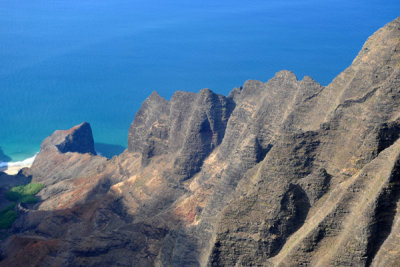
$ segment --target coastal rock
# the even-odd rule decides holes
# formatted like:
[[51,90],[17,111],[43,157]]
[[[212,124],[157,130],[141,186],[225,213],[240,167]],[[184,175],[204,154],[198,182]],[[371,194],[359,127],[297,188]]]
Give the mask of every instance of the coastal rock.
[[96,170],[100,165],[106,162],[106,158],[96,155],[94,148],[94,142],[91,128],[89,123],[84,122],[67,130],[58,130],[44,140],[41,145],[41,150],[37,155],[29,171],[32,176],[32,181],[41,183],[46,186],[40,194],[42,198],[46,199],[66,190],[70,190],[75,187],[70,185],[73,179],[78,178]]
[[169,102],[154,92],[142,105],[129,129],[128,150],[110,160],[94,155],[87,126],[80,125],[68,131],[58,131],[43,142],[42,148],[30,170],[32,181],[42,182],[46,187],[40,192],[41,201],[34,208],[23,210],[10,231],[14,234],[0,243],[0,266],[22,265],[27,266],[97,266],[101,265],[130,266],[389,266],[399,263],[400,203],[400,17],[371,36],[352,64],[328,86],[322,86],[307,76],[300,80],[290,71],[280,71],[268,82],[248,81],[225,97],[204,89],[197,93],[176,92]]
[[97,155],[96,154],[94,146],[94,142],[91,128],[89,123],[84,122],[68,130],[57,130],[50,136],[43,141],[41,145],[41,151],[55,150],[53,148],[57,148],[60,153],[75,152],[83,154],[88,153],[93,155]]

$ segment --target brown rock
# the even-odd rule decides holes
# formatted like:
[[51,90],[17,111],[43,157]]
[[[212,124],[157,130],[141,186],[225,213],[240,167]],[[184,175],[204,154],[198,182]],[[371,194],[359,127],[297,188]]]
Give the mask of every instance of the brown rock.
[[[1,243],[1,265],[28,264],[24,255],[30,255],[33,266],[110,266],[382,266],[398,265],[400,250],[399,241],[400,151],[400,17],[371,36],[351,66],[325,87],[306,77],[299,81],[290,71],[280,71],[269,82],[249,81],[226,97],[214,93],[207,89],[194,93],[177,92],[169,102],[154,93],[145,101],[130,128],[127,151],[110,160],[91,154],[88,134],[73,135],[78,129],[67,132],[57,132],[43,142],[41,151],[30,170],[33,181],[43,182],[46,186],[40,194],[42,201],[32,209],[23,210],[11,230],[13,235]],[[37,242],[38,254],[32,253]]]

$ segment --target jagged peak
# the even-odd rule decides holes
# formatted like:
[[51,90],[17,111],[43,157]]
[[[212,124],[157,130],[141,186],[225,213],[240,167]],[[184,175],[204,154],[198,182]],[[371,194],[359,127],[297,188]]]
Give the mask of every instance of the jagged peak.
[[160,96],[156,90],[153,90],[150,96],[151,97],[160,97]]
[[256,95],[260,92],[259,91],[264,89],[265,88],[265,84],[262,82],[258,80],[246,80],[244,84],[240,94],[242,98],[243,97],[246,97],[252,95]]
[[213,91],[208,88],[204,88],[199,91],[199,95],[206,95],[215,94]]
[[84,122],[81,123],[77,125],[72,127],[72,128],[66,131],[72,131],[70,132],[74,131],[83,130],[81,129],[89,128],[91,129],[90,123],[84,121]]
[[299,82],[308,84],[312,83],[310,84],[315,84],[321,86],[322,86],[319,82],[315,81],[311,76],[305,75],[307,76],[304,76],[302,80]]
[[150,96],[146,99],[146,101],[155,102],[168,102],[168,100],[159,95],[157,91],[155,89]]
[[282,70],[278,72],[277,72],[273,78],[273,79],[275,78],[290,79],[288,80],[298,81],[297,77],[292,71],[286,70]]
[[[396,208],[400,198],[399,135],[400,124],[387,118],[398,118],[399,110],[398,72],[391,76],[386,67],[398,64],[391,51],[365,51],[377,55],[359,69],[353,69],[342,78],[343,82],[331,91],[315,86],[311,77],[305,76],[300,82],[291,71],[279,71],[268,84],[258,81],[247,81],[243,89],[235,89],[231,95],[239,97],[238,108],[231,116],[229,100],[207,106],[212,90],[204,89],[197,93],[176,92],[169,105],[155,92],[149,97],[130,130],[128,152],[140,152],[142,156],[126,153],[107,162],[101,158],[75,154],[39,153],[42,158],[33,169],[34,182],[44,178],[48,186],[41,192],[38,210],[23,209],[22,217],[10,232],[12,236],[2,248],[1,260],[16,260],[14,265],[27,265],[18,261],[22,252],[29,255],[27,262],[45,263],[53,260],[69,266],[82,265],[95,265],[99,262],[114,262],[121,265],[134,262],[141,266],[209,265],[220,266],[233,266],[243,264],[255,266],[340,265],[356,265],[389,266],[398,262],[399,213]],[[333,119],[327,115],[340,104],[342,89],[354,94],[342,98],[351,104]],[[43,248],[43,253],[35,253],[36,243]],[[88,125],[83,124],[70,130],[83,129]],[[384,44],[376,50],[393,48]],[[116,236],[115,229],[126,229]],[[398,27],[398,20],[389,27]],[[132,244],[125,250],[127,240]],[[373,99],[371,92],[379,92]],[[80,257],[63,257],[72,254]],[[86,232],[82,237],[82,225]],[[388,59],[391,65],[385,65]]]
[[226,97],[226,96],[219,94],[218,94],[211,90],[207,88],[203,88],[205,89],[201,89],[198,94],[199,99],[202,99],[206,101],[210,101],[211,99],[215,99],[220,98],[225,99]]
[[246,80],[243,87],[243,90],[248,87],[250,87],[259,85],[261,86],[265,84],[261,81],[257,80]]
[[305,75],[301,81],[306,82],[315,82],[315,81],[311,76]]
[[41,150],[54,150],[56,147],[59,152],[64,153],[71,152],[96,154],[94,147],[94,143],[91,126],[88,122],[83,122],[80,124],[75,126],[70,129],[66,130],[57,130],[50,136],[43,141],[41,145]]

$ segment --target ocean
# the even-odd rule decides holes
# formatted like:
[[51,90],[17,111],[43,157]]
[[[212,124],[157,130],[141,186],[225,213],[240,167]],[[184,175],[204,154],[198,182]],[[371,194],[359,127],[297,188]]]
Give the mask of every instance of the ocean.
[[110,157],[123,151],[126,146],[129,126],[142,102],[155,90],[162,96],[169,99],[174,91],[180,90],[196,92],[203,88],[209,88],[215,92],[227,95],[233,88],[241,85],[248,79],[267,81],[279,70],[286,69],[293,71],[300,80],[306,74],[325,86],[350,64],[369,35],[400,14],[400,1],[297,1],[270,1],[262,0],[244,1],[230,0],[214,1],[96,0],[0,0],[0,162],[16,162],[31,158],[39,151],[41,141],[57,129],[67,129],[86,120],[92,127],[97,151]]

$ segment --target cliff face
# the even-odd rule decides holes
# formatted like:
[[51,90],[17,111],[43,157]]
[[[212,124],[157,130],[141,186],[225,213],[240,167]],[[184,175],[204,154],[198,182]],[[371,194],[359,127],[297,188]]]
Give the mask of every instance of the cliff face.
[[45,187],[39,194],[41,201],[31,210],[22,210],[7,239],[2,241],[0,265],[46,266],[50,265],[77,266],[270,266],[394,266],[400,262],[400,216],[399,212],[400,180],[400,18],[380,29],[369,38],[352,64],[329,85],[324,87],[307,77],[300,81],[290,71],[281,71],[267,83],[249,81],[226,97],[205,89],[196,94],[177,91],[169,102],[155,92],[144,102],[129,130],[128,150],[110,160],[95,155],[90,126],[83,124],[68,131],[57,132],[43,142],[42,148],[29,173],[34,181],[44,183]]
[[137,152],[141,153],[143,165],[147,165],[152,157],[160,155],[170,155],[174,163],[174,170],[177,175],[181,175],[183,179],[188,178],[199,171],[205,158],[220,144],[223,138],[229,117],[235,105],[232,99],[214,93],[207,89],[203,89],[198,94],[182,92],[178,92],[173,95],[170,103],[161,97],[155,92],[146,100],[137,114],[134,121],[131,126],[128,139],[128,152]]

